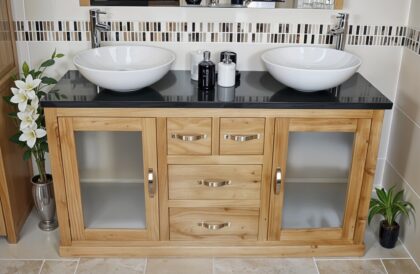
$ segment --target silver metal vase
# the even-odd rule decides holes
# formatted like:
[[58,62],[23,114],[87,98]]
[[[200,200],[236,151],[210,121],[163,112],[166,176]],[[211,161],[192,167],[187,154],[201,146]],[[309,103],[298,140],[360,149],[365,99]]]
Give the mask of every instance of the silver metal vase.
[[53,188],[53,181],[51,175],[47,175],[47,182],[40,182],[40,177],[39,175],[32,178],[32,192],[35,206],[37,210],[39,216],[41,220],[39,224],[39,228],[44,231],[51,231],[57,229],[58,225],[56,218],[56,209]]

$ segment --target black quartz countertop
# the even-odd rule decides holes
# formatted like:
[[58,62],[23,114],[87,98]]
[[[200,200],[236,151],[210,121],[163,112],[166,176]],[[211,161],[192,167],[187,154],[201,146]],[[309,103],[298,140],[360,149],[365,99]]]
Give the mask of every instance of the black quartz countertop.
[[118,93],[113,91],[98,89],[97,86],[88,81],[77,71],[68,71],[59,81],[55,88],[59,89],[57,96],[51,93],[40,103],[44,107],[71,108],[101,108],[106,107],[117,108],[244,108],[279,109],[391,109],[394,104],[361,75],[357,74],[337,88],[311,93],[305,93],[290,88],[283,85],[270,76],[269,72],[255,71],[247,71],[241,72],[241,79],[235,88],[228,88],[216,87],[214,91],[204,92],[198,90],[196,81],[190,80],[190,71],[171,71],[163,78],[153,85],[138,91],[127,93]]

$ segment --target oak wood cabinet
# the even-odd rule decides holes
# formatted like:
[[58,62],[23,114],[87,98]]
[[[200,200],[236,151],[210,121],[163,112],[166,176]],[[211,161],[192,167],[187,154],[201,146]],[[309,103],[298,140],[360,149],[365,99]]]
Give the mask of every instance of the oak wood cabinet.
[[[383,110],[326,110],[178,109],[108,109],[46,108],[47,125],[61,238],[60,251],[63,256],[312,256],[355,256],[364,254],[363,240],[368,208],[375,168],[383,114]],[[125,168],[113,170],[117,161]],[[331,152],[325,153],[325,147],[329,147]],[[105,146],[99,140],[107,140]]]
[[9,138],[17,132],[17,127],[7,114],[13,111],[12,107],[5,102],[1,97],[10,95],[10,88],[13,84],[12,77],[18,73],[18,69],[16,53],[10,2],[9,0],[0,0],[0,101],[0,200],[2,210],[0,217],[0,228],[4,223],[4,229],[0,229],[0,235],[5,235],[10,243],[16,243],[19,237],[19,233],[23,225],[33,206],[33,202],[31,192],[31,184],[32,170],[30,162],[23,161],[23,156],[24,150],[9,141]]

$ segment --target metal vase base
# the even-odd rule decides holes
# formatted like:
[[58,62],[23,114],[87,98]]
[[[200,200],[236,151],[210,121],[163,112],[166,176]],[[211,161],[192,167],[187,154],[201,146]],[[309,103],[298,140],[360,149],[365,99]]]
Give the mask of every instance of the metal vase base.
[[51,231],[55,230],[58,226],[58,223],[55,219],[51,221],[40,221],[38,225],[39,228],[44,231]]
[[56,218],[56,209],[53,189],[52,176],[47,174],[47,182],[42,182],[39,175],[32,178],[32,185],[33,183],[32,191],[35,207],[37,210],[38,215],[41,220],[38,226],[41,230],[46,231],[51,231],[57,229],[58,225]]

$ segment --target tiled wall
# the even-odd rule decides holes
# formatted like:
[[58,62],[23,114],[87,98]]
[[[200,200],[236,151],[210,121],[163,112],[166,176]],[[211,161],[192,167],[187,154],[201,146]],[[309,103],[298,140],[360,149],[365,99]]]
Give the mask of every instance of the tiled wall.
[[420,54],[419,50],[420,36],[420,1],[414,0],[411,5],[411,11],[408,25],[410,26],[407,35],[408,40],[407,46],[404,50],[403,55],[393,120],[384,178],[384,185],[388,186],[397,185],[405,190],[405,198],[411,202],[416,208],[415,219],[410,221],[405,218],[402,221],[402,226],[401,237],[404,243],[420,266],[420,167],[420,82],[419,78],[420,72]]

